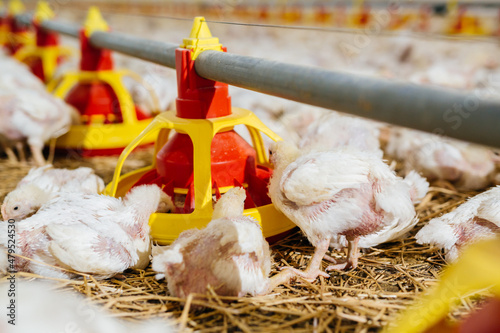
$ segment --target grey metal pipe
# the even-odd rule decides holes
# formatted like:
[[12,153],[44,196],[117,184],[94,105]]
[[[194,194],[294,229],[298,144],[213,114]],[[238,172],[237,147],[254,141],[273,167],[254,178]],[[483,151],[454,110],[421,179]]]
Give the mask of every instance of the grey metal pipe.
[[240,87],[304,103],[420,130],[437,133],[464,140],[492,146],[500,147],[500,102],[481,99],[473,93],[461,93],[445,89],[433,88],[392,80],[386,80],[330,71],[318,68],[294,65],[268,60],[213,51],[204,51],[198,57],[195,64],[196,72],[204,78],[223,82]]
[[16,23],[19,24],[26,26],[30,26],[32,23],[32,16],[33,15],[25,13],[27,14],[22,14],[15,16]]
[[179,47],[179,45],[148,40],[115,32],[94,32],[90,38],[90,42],[94,47],[110,49],[119,52],[135,57],[172,68],[175,68],[175,49]]
[[79,36],[79,32],[80,28],[79,26],[61,22],[48,20],[46,20],[41,23],[41,27],[44,29],[51,31],[57,32],[65,35],[74,37],[78,38]]

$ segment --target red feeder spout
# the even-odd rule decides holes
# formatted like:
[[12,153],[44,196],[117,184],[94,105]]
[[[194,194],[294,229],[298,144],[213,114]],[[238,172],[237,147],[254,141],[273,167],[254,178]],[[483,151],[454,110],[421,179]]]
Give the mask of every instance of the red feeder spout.
[[231,99],[228,93],[228,85],[223,83],[205,79],[197,75],[194,66],[195,62],[191,59],[192,55],[192,51],[181,49],[176,49],[176,68],[178,88],[178,96],[176,100],[177,116],[181,118],[194,119],[205,119],[226,116],[231,114]]

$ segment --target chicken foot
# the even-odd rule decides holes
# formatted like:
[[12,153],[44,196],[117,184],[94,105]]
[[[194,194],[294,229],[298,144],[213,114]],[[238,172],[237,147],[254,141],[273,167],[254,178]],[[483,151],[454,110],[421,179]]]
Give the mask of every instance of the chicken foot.
[[2,144],[4,152],[5,152],[7,156],[10,163],[18,164],[17,163],[18,161],[16,155],[12,149],[11,147]]
[[331,276],[328,273],[324,272],[320,269],[322,260],[329,248],[330,242],[330,238],[320,241],[317,246],[309,264],[305,271],[290,267],[282,267],[281,269],[282,271],[274,276],[270,280],[270,285],[268,291],[272,290],[277,286],[281,284],[285,284],[289,283],[292,279],[298,276],[301,277],[310,282],[313,282],[318,276],[322,276],[328,278]]
[[352,268],[357,268],[359,253],[358,249],[359,237],[355,237],[354,239],[348,239],[348,248],[347,259],[344,263],[339,263],[334,259],[328,256],[325,256],[325,259],[334,263],[336,265],[331,265],[326,268],[326,271],[335,270],[342,270]]

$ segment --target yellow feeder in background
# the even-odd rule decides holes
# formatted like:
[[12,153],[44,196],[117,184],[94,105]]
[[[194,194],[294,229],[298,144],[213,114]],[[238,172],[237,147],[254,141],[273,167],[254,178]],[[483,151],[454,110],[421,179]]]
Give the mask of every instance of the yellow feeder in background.
[[[80,32],[81,52],[80,71],[65,73],[61,78],[54,79],[48,86],[49,91],[73,106],[80,112],[82,124],[72,126],[69,132],[57,139],[56,149],[74,151],[83,156],[117,155],[151,123],[152,118],[148,116],[136,105],[122,81],[124,77],[128,76],[139,82],[148,88],[147,84],[136,74],[127,70],[114,70],[110,50],[94,48],[89,41],[91,34],[96,31],[106,31],[110,29],[96,7],[91,7],[83,28]],[[159,113],[158,99],[153,90],[149,87],[152,99]],[[152,144],[155,139],[152,135],[144,140],[143,144]]]
[[463,5],[459,7],[457,0],[453,0],[448,3],[449,23],[446,32],[448,34],[473,35],[485,35],[486,32],[482,25],[479,17],[470,15],[467,15],[467,7]]
[[33,21],[36,33],[36,45],[26,45],[16,52],[15,58],[20,61],[27,64],[31,69],[33,73],[43,81],[47,83],[52,80],[58,65],[73,53],[70,47],[59,46],[59,37],[57,33],[47,31],[41,28],[40,24],[45,20],[49,20],[55,17],[54,13],[47,2],[39,0]]
[[357,0],[353,2],[353,7],[349,16],[348,23],[349,28],[363,28],[367,26],[370,21],[370,7],[364,3],[364,0]]
[[25,13],[25,7],[23,3],[19,0],[10,0],[8,7],[7,16],[3,18],[4,23],[3,24],[7,26],[7,39],[5,45],[11,54],[15,54],[19,49],[26,45],[33,45],[35,42],[33,33],[28,29],[30,28],[21,24],[15,21],[15,16]]

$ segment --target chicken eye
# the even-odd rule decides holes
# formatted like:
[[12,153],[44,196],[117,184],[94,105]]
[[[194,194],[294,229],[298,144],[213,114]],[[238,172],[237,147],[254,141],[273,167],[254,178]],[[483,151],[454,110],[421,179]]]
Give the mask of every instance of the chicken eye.
[[273,153],[270,149],[269,151],[269,156],[272,156],[273,154]]
[[18,208],[20,207],[16,206],[12,209],[17,210],[18,210]]

